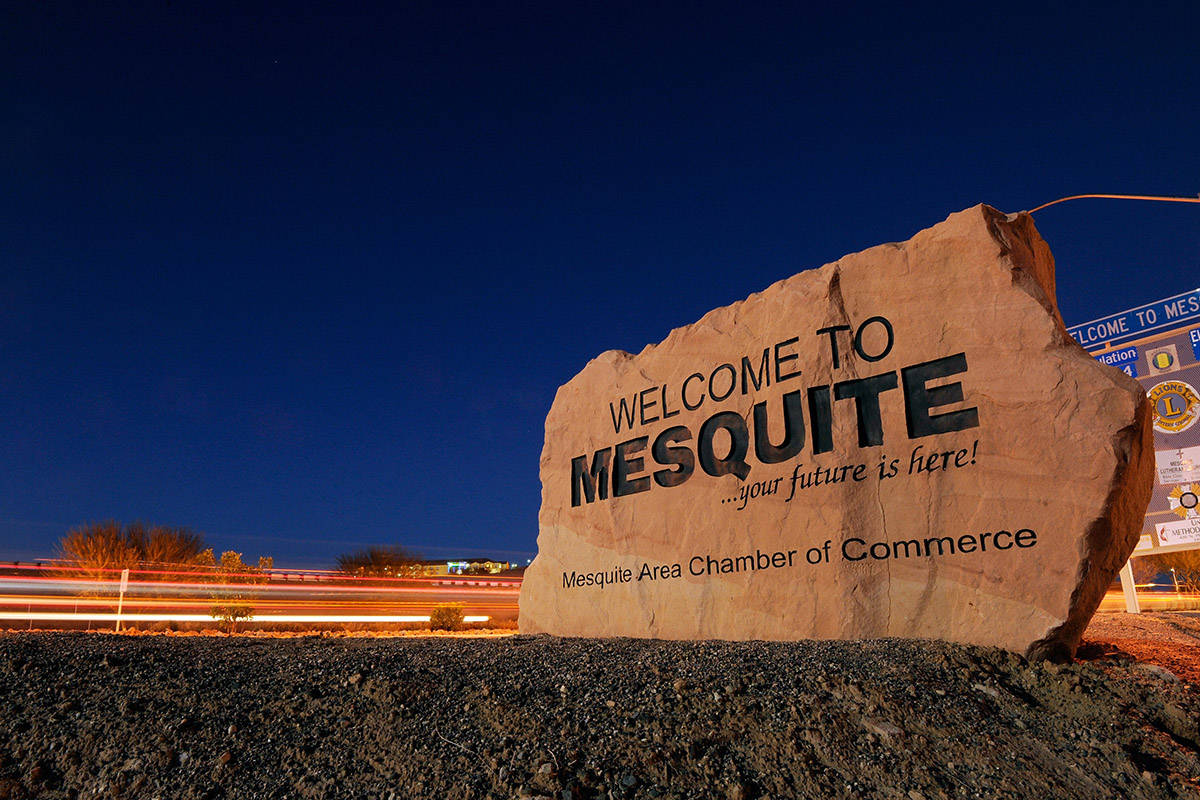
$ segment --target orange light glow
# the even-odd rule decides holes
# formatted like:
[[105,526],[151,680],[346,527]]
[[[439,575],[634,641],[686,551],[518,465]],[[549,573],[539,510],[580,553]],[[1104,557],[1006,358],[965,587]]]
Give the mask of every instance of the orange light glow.
[[[0,620],[59,623],[126,623],[179,622],[216,624],[210,612],[214,605],[231,602],[251,608],[253,614],[238,623],[253,626],[285,624],[335,625],[349,623],[381,624],[428,623],[434,607],[451,602],[464,607],[464,622],[481,623],[516,616],[521,579],[480,576],[444,576],[405,578],[350,577],[329,571],[276,569],[267,573],[264,583],[236,582],[237,576],[212,574],[212,580],[205,580],[207,573],[168,568],[133,570],[125,594],[120,595],[120,570],[89,570],[89,574],[103,573],[103,578],[74,576],[67,565],[0,565]],[[244,576],[250,579],[263,579],[262,573]]]
[[[0,619],[48,621],[115,621],[119,619],[123,622],[156,621],[195,622],[214,622],[213,618],[206,614],[102,613],[73,614],[54,612],[0,612]],[[429,623],[430,615],[347,615],[339,616],[317,615],[262,615],[249,617],[239,621],[240,624],[255,623]],[[479,623],[489,621],[489,616],[470,615],[462,617],[465,623]]]

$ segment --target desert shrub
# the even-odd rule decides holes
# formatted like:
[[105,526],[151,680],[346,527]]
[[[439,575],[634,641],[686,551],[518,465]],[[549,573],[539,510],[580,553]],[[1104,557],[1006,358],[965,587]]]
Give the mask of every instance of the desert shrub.
[[[273,567],[273,559],[261,556],[256,567],[242,562],[242,554],[234,551],[224,551],[219,564],[215,565],[213,578],[223,585],[214,592],[210,615],[224,623],[227,631],[231,634],[236,632],[238,622],[254,615],[253,603],[259,595],[250,586],[264,584],[268,581],[267,571]],[[243,583],[247,589],[240,588]]]
[[463,627],[464,605],[460,603],[440,604],[433,609],[430,619],[430,630],[435,631],[439,630],[456,631]]

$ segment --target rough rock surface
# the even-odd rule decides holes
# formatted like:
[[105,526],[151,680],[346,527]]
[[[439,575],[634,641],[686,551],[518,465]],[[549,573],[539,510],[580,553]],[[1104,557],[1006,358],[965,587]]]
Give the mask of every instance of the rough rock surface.
[[999,647],[1059,660],[1069,657],[1110,581],[1137,541],[1152,482],[1149,408],[1137,382],[1091,358],[1067,335],[1056,307],[1053,258],[1027,215],[1009,215],[978,205],[903,242],[876,247],[786,279],[744,301],[716,310],[638,354],[606,351],[559,390],[546,423],[537,557],[524,576],[520,620],[522,632],[580,636],[644,636],[677,639],[756,639],[926,637]]
[[500,639],[266,639],[33,633],[0,635],[0,798],[397,798],[664,798],[889,798],[1196,798],[1200,774],[1197,690],[1159,668],[1115,657],[1075,665],[1032,664],[1008,651],[923,641],[709,642],[523,637]]

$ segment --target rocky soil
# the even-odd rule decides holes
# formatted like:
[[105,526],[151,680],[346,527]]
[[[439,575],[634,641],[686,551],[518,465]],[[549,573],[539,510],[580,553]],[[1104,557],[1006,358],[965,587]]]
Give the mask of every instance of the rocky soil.
[[1092,641],[1099,641],[1120,649],[1138,660],[1164,667],[1185,682],[1200,685],[1200,613],[1147,613],[1136,615],[1121,613],[1096,614],[1088,628],[1087,635]]
[[[71,633],[0,634],[0,798],[565,798],[929,798],[1200,798],[1200,686],[1106,643],[1084,648],[1093,659],[1067,666],[1031,665],[1005,651],[912,641],[763,643],[567,640],[525,636],[485,639],[288,638],[123,636]],[[1196,650],[1186,631],[1174,651]]]

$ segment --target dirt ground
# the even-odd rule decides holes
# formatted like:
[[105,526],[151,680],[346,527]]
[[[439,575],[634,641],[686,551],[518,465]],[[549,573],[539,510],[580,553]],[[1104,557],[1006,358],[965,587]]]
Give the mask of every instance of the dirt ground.
[[564,640],[541,636],[459,638],[144,636],[40,632],[0,634],[0,798],[546,798],[566,800],[633,798],[895,798],[1200,798],[1200,697],[1195,616],[1104,614],[1089,629],[1081,660],[1071,665],[1030,664],[1006,651],[926,641],[804,642],[676,642],[633,640]]
[[1161,666],[1188,683],[1200,685],[1200,612],[1175,612],[1132,614],[1112,612],[1096,614],[1087,630],[1078,657],[1085,658],[1096,655],[1095,645],[1104,645],[1124,652],[1140,661]]

